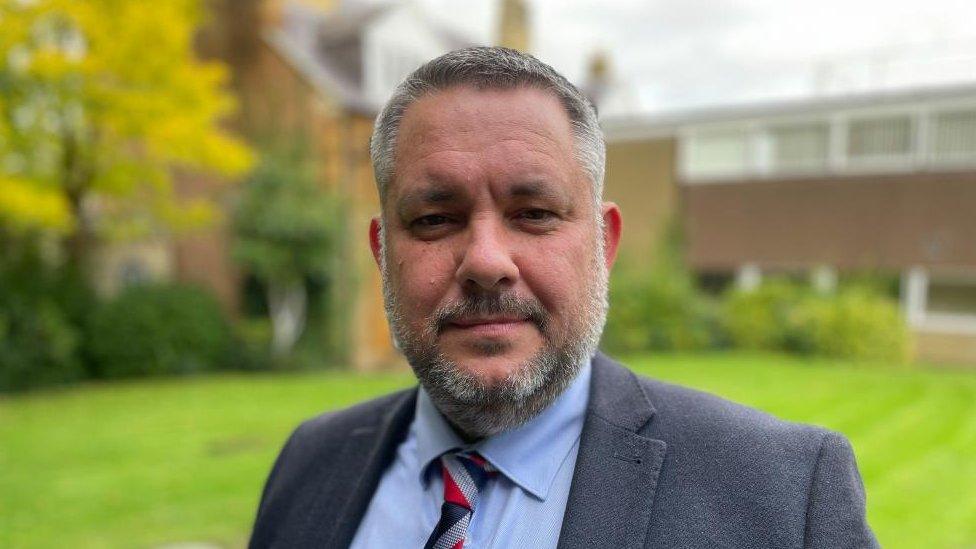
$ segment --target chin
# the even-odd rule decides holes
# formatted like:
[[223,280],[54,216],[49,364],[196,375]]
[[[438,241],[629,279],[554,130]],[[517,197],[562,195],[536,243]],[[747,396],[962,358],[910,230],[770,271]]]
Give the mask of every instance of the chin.
[[456,355],[445,353],[446,362],[453,364],[460,374],[468,377],[479,384],[487,388],[497,387],[505,384],[518,375],[525,373],[525,369],[534,367],[533,358],[537,353],[514,352],[509,348],[498,349],[499,345],[492,343],[477,345],[476,352]]
[[423,360],[411,361],[418,378],[441,413],[464,435],[471,438],[483,438],[520,425],[536,415],[557,397],[576,376],[580,362],[562,353],[545,350],[523,359],[520,355],[485,357],[445,353],[427,357]]

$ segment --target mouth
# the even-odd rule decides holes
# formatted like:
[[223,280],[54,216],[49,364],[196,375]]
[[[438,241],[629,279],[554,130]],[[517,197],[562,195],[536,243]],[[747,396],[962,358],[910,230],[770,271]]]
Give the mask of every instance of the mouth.
[[454,320],[446,325],[447,330],[455,330],[466,334],[484,337],[502,337],[510,335],[524,326],[531,323],[529,319],[525,317],[483,317],[477,318],[473,317]]

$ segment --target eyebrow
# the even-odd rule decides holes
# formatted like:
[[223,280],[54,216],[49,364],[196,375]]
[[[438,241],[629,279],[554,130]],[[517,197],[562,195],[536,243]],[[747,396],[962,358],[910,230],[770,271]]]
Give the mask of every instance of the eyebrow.
[[397,210],[402,215],[406,213],[411,207],[416,207],[427,204],[441,204],[455,201],[459,198],[460,194],[457,189],[441,185],[436,185],[426,188],[407,192],[398,201]]
[[[456,202],[464,198],[466,193],[453,186],[441,184],[435,184],[426,188],[409,191],[402,195],[397,202],[397,211],[402,218],[408,215],[411,210],[426,205],[432,205]],[[561,203],[566,203],[567,195],[558,187],[541,181],[529,181],[512,185],[507,192],[508,196],[512,198],[539,198],[551,200]]]
[[560,199],[564,198],[564,194],[560,192],[552,186],[538,181],[519,183],[512,186],[507,194],[513,197],[541,198]]

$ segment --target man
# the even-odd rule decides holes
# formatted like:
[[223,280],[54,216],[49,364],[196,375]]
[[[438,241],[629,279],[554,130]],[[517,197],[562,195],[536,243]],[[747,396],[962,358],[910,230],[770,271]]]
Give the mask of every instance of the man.
[[449,53],[418,69],[400,85],[377,120],[370,148],[383,212],[369,227],[370,246],[383,275],[385,304],[394,338],[415,372],[421,386],[316,418],[301,425],[283,448],[264,490],[251,543],[251,547],[690,547],[873,547],[877,544],[865,521],[863,491],[850,446],[842,436],[816,428],[788,423],[708,395],[638,377],[596,351],[607,309],[607,280],[622,230],[618,206],[601,201],[605,151],[594,109],[575,87],[546,65],[525,54],[501,48],[473,48]]

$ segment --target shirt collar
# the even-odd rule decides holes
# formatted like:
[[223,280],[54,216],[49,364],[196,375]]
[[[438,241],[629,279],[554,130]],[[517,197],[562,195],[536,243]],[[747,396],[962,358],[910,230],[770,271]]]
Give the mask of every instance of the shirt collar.
[[462,448],[476,450],[518,486],[540,500],[545,500],[556,474],[580,436],[588,401],[591,370],[590,360],[586,360],[575,379],[551,405],[523,425],[470,445],[464,443],[435,407],[424,389],[420,388],[417,403],[414,427],[416,435],[421,481],[426,483],[429,464],[447,451]]

